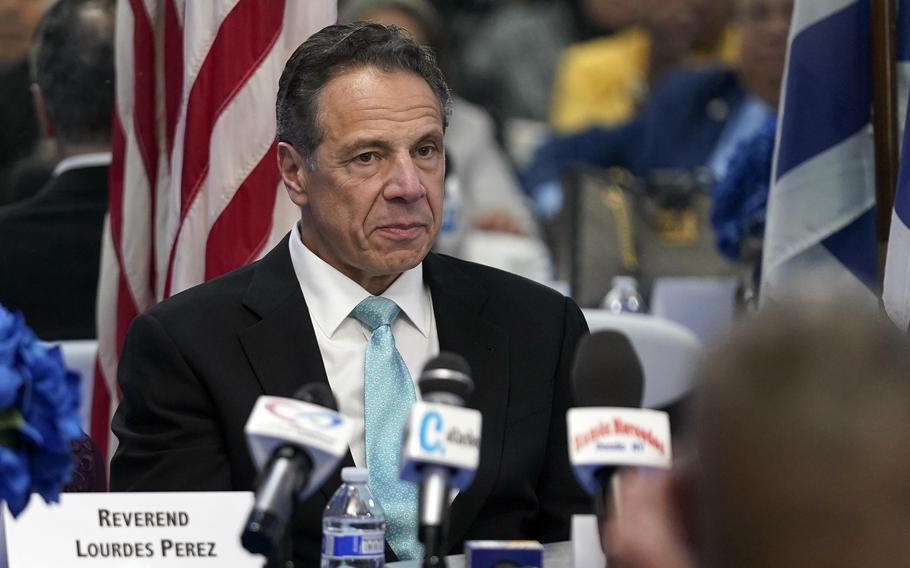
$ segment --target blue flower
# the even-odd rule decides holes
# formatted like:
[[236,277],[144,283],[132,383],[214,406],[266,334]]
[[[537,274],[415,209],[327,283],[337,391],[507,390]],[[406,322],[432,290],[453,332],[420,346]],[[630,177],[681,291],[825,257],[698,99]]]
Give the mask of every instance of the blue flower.
[[80,391],[78,375],[65,369],[59,348],[45,346],[36,338],[19,313],[12,314],[0,306],[0,500],[6,501],[14,515],[18,515],[28,502],[30,493],[37,492],[47,501],[56,501],[59,497],[59,490],[69,479],[71,468],[70,448],[73,441],[82,436],[78,412]]

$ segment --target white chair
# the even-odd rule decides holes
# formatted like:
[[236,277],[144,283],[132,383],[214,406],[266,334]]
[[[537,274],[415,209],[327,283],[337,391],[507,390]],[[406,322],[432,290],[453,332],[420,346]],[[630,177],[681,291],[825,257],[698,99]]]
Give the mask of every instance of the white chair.
[[65,340],[52,343],[61,348],[65,366],[72,371],[78,372],[81,376],[81,390],[82,402],[80,406],[80,415],[83,431],[89,432],[89,427],[91,402],[93,391],[95,363],[97,348],[97,340]]
[[739,280],[734,277],[657,277],[654,282],[651,293],[651,314],[674,321],[692,330],[704,345],[708,345],[729,328],[734,319],[735,298]]
[[701,344],[693,332],[674,322],[655,316],[639,314],[617,314],[597,309],[582,309],[591,332],[607,329],[620,331],[627,336],[640,359],[644,374],[644,388],[642,408],[663,408],[675,402],[691,390],[694,380],[693,372],[701,350]]

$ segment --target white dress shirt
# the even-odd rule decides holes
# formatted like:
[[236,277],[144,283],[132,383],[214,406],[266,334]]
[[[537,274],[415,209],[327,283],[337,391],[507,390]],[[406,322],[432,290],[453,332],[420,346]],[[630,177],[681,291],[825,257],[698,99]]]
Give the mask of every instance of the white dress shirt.
[[[359,303],[371,294],[355,282],[318,257],[303,244],[295,223],[289,242],[291,261],[307,305],[330,386],[337,400],[340,413],[355,423],[357,434],[350,446],[354,462],[357,466],[366,467],[364,439],[364,379],[365,351],[370,332],[350,314]],[[396,345],[409,371],[419,398],[416,381],[426,361],[440,351],[430,291],[423,281],[422,264],[403,273],[381,295],[394,301],[402,310],[391,326]]]

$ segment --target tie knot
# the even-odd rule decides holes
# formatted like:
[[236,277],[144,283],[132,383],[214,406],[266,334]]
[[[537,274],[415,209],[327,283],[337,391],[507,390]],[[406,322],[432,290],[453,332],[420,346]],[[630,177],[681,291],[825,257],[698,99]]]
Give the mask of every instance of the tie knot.
[[400,310],[399,306],[393,301],[387,298],[379,296],[370,296],[359,303],[352,312],[352,315],[372,331],[383,325],[390,325],[398,314]]

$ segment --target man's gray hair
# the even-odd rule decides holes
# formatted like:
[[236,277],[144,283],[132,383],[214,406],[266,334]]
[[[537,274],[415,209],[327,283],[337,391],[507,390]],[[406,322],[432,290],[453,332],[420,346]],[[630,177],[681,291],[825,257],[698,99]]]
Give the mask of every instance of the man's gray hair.
[[450,92],[431,50],[419,45],[397,27],[371,23],[355,23],[329,26],[314,34],[297,48],[288,61],[280,79],[276,105],[277,140],[292,145],[301,155],[311,171],[316,169],[315,151],[323,137],[318,118],[318,100],[322,89],[334,78],[349,70],[366,67],[374,67],[386,72],[404,71],[414,73],[425,80],[437,98],[444,128],[447,124],[452,105]]

